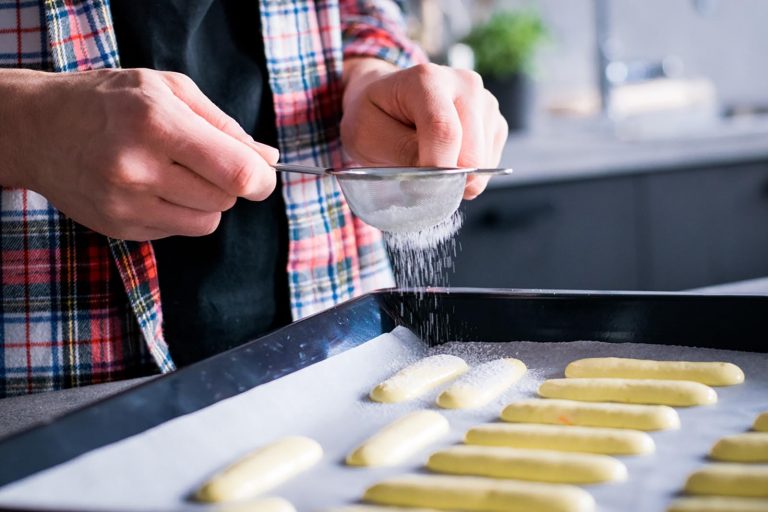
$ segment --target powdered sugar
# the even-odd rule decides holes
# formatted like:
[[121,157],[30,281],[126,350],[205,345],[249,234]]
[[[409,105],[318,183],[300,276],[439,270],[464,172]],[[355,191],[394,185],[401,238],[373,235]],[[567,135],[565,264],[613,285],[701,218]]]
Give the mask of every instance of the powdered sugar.
[[[399,288],[423,290],[428,287],[447,287],[449,283],[449,275],[454,267],[453,261],[459,249],[455,237],[463,222],[462,214],[458,211],[439,224],[420,231],[385,232],[384,236],[393,264],[396,284]],[[436,303],[426,300],[420,294],[415,307],[417,311],[402,311],[403,316],[414,325],[419,325],[417,335],[428,342],[443,341],[441,337],[445,336],[447,323],[438,312]]]
[[497,397],[522,377],[526,370],[525,365],[519,360],[507,358],[485,362],[472,368],[461,376],[445,391],[437,398],[437,404],[445,408],[469,408],[482,407]]
[[440,226],[445,225],[445,217],[444,212],[431,209],[425,209],[422,207],[411,207],[396,205],[391,205],[384,209],[376,211],[375,216],[376,226],[388,233],[397,234],[407,234],[420,231],[429,231]]
[[385,232],[410,233],[427,230],[436,225],[441,224],[457,210],[462,200],[466,179],[466,174],[442,174],[425,171],[417,176],[393,177],[386,179],[339,179],[340,186],[353,212],[367,223]]
[[465,362],[460,357],[448,354],[439,354],[424,358],[402,371],[403,375],[422,371],[426,370],[430,371],[435,370],[440,370],[448,368],[453,368],[457,366],[464,366]]
[[413,231],[413,230],[402,229],[395,231],[385,231],[385,239],[389,248],[394,251],[402,252],[407,251],[411,252],[416,251],[426,251],[439,246],[445,244],[453,238],[460,228],[463,222],[461,214],[458,211],[449,217],[427,228]]
[[497,359],[473,367],[454,382],[450,387],[462,387],[480,390],[487,388],[496,388],[509,385],[518,377],[520,373],[512,362],[505,359]]

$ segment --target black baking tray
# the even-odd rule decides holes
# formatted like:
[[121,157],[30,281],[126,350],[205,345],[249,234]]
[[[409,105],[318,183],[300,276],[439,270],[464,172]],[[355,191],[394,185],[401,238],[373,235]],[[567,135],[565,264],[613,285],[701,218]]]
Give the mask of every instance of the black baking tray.
[[363,343],[402,324],[433,344],[445,341],[473,341],[500,342],[518,340],[549,342],[588,340],[694,346],[768,353],[768,296],[728,296],[669,293],[593,292],[467,289],[430,289],[426,290],[386,290],[373,292],[292,324],[239,347],[154,380],[0,441],[0,485],[7,484],[95,449],[139,433],[174,418],[198,410],[305,367]]

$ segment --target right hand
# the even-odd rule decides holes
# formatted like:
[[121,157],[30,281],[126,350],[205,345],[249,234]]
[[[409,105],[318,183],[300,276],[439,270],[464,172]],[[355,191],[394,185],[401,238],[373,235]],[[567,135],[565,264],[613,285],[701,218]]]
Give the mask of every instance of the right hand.
[[150,240],[175,235],[199,236],[212,233],[218,226],[222,212],[232,207],[238,197],[259,201],[271,195],[276,182],[273,166],[280,156],[277,149],[256,142],[232,119],[216,107],[186,75],[143,69],[101,70],[63,75],[37,73],[40,94],[32,96],[37,104],[23,120],[25,136],[13,162],[22,174],[17,181],[20,185],[38,192],[69,217],[99,233],[115,238],[131,240]]

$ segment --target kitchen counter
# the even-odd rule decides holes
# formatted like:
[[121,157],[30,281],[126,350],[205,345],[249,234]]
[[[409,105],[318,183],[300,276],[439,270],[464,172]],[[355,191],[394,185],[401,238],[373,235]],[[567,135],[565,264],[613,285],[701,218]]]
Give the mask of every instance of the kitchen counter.
[[47,422],[65,414],[134,387],[157,377],[150,376],[80,387],[30,395],[24,395],[0,399],[0,438],[4,437],[39,423]]
[[649,138],[623,140],[614,135],[611,130],[594,121],[559,121],[529,134],[511,136],[504,149],[501,165],[515,169],[514,174],[494,178],[489,186],[493,188],[600,177],[606,175],[648,173],[700,166],[705,167],[752,161],[768,160],[768,116],[724,120],[720,125],[697,133],[655,139]]
[[[84,387],[25,396],[12,397],[0,400],[0,438],[13,434],[38,423],[50,421],[68,412],[82,407],[144,383],[156,377],[152,376],[110,383],[98,384]],[[757,279],[691,290],[699,293],[724,294],[768,295],[768,278]]]
[[724,284],[698,288],[690,291],[697,293],[710,294],[748,295],[768,295],[768,278],[759,278]]

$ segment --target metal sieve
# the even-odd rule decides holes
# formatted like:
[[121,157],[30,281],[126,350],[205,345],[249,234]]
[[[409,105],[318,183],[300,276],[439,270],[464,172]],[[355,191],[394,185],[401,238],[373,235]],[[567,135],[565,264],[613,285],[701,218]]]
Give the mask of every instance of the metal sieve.
[[276,164],[275,169],[281,172],[293,172],[336,177],[352,212],[366,223],[383,231],[392,232],[418,231],[432,227],[449,218],[459,207],[464,191],[467,175],[472,173],[489,175],[508,174],[513,170],[502,168],[455,168],[433,167],[375,167],[329,168],[283,164]]

